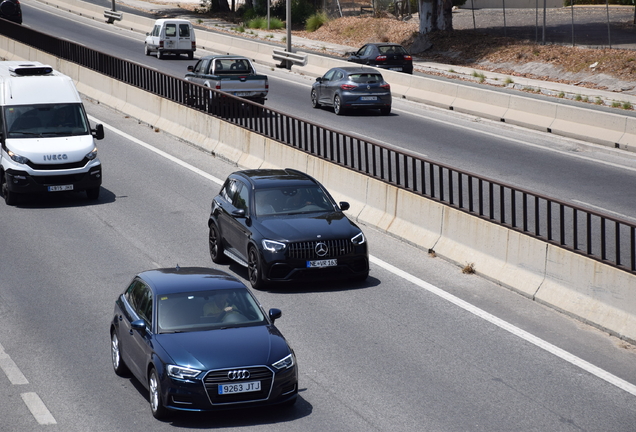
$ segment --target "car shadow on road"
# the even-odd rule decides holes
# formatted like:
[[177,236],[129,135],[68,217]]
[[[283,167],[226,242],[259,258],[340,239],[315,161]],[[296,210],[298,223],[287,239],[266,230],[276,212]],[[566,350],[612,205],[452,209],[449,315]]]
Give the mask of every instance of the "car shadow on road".
[[33,194],[19,194],[18,203],[14,207],[21,208],[39,209],[54,208],[67,208],[91,206],[108,204],[116,201],[116,195],[112,192],[102,186],[100,190],[99,198],[95,200],[91,200],[87,199],[86,194],[82,191],[70,191],[49,193]]
[[[283,294],[285,293],[294,294],[316,292],[328,292],[349,291],[369,288],[380,285],[381,281],[369,275],[365,281],[356,281],[343,279],[320,281],[295,281],[270,284],[260,291]],[[236,263],[232,262],[226,268],[221,268],[221,270],[227,271],[234,275],[243,281],[246,285],[250,286],[248,279],[248,273],[246,268]]]
[[[190,412],[170,411],[168,417],[163,421],[173,426],[194,429],[235,428],[239,427],[275,424],[294,421],[310,415],[313,411],[313,406],[300,395],[307,389],[299,387],[299,395],[296,402],[293,406],[268,406],[252,408],[236,408],[227,410],[206,412]],[[140,394],[149,403],[149,392],[136,378],[129,376],[130,382]],[[147,415],[152,416],[150,406],[148,406]]]

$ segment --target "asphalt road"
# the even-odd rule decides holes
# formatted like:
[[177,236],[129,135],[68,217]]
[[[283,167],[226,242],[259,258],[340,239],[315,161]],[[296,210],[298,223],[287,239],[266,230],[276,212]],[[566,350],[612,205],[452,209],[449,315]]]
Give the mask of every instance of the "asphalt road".
[[[429,159],[519,187],[528,189],[594,210],[602,210],[630,221],[636,213],[636,155],[538,132],[395,99],[392,116],[382,116],[376,111],[354,112],[346,116],[337,116],[329,109],[312,109],[309,99],[311,79],[284,71],[261,67],[260,72],[270,76],[270,96],[267,102],[268,106],[335,129],[352,132],[375,141],[405,148],[423,155]],[[63,13],[35,2],[25,7],[25,24],[41,31],[69,39],[117,56],[144,64],[175,76],[184,77],[187,65],[195,63],[184,58],[161,60],[143,55],[143,42],[144,36],[102,23]]]
[[[626,431],[633,427],[636,411],[636,351],[613,338],[479,278],[365,226],[373,259],[370,278],[363,285],[323,284],[284,287],[256,293],[265,308],[280,307],[284,316],[276,323],[296,350],[300,369],[300,401],[290,410],[237,411],[207,415],[178,415],[165,424],[151,417],[146,393],[136,380],[116,377],[110,364],[108,330],[115,299],[137,271],[164,266],[213,266],[207,251],[207,220],[211,200],[219,188],[217,181],[236,168],[195,148],[100,105],[87,103],[88,114],[109,126],[99,146],[105,177],[99,202],[87,202],[82,194],[68,194],[28,200],[18,207],[0,206],[0,326],[1,364],[4,371],[9,357],[27,382],[12,384],[7,373],[0,375],[0,429],[15,432],[43,430],[76,431],[216,429],[278,431],[537,431]],[[23,399],[36,394],[48,416],[33,416]],[[235,265],[219,266],[245,280],[246,270]],[[202,171],[196,171],[154,152],[155,148]],[[40,425],[35,418],[53,420],[56,424]],[[582,359],[602,369],[586,369]],[[550,343],[566,351],[559,353]]]

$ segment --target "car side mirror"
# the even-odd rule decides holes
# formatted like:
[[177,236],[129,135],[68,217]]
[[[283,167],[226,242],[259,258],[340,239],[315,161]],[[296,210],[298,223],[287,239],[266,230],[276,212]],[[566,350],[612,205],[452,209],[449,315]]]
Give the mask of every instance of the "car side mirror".
[[194,68],[194,66],[193,65],[189,65],[187,68],[187,71],[192,72],[193,72]]
[[141,319],[140,319],[132,322],[131,323],[131,328],[135,330],[137,330],[143,333],[144,332],[146,331],[146,326],[145,322]]
[[95,129],[93,129],[92,128],[91,133],[96,140],[102,140],[104,137],[104,129],[102,124],[97,124]]
[[149,36],[150,34],[150,32],[146,32],[146,36]]
[[316,82],[320,82],[318,83],[322,82],[322,77],[317,77],[316,80]]
[[341,201],[343,202],[339,202],[339,206],[341,210],[341,211],[345,211],[349,209],[350,208],[350,204],[347,202]]
[[269,311],[269,317],[272,322],[273,324],[274,322],[274,321],[282,316],[282,311],[279,309],[275,308],[271,308]]
[[244,218],[246,217],[245,210],[243,209],[237,209],[231,212],[232,216],[239,218]]

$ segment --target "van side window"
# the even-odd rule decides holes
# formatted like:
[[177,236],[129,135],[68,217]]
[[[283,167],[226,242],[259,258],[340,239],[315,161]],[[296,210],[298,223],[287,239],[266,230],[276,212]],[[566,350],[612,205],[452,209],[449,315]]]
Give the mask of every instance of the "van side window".
[[180,24],[179,27],[179,37],[190,37],[190,28],[188,24]]
[[151,35],[154,36],[159,36],[160,32],[160,25],[155,25],[154,27]]
[[165,36],[168,37],[175,37],[177,33],[176,32],[176,24],[166,24],[165,31]]

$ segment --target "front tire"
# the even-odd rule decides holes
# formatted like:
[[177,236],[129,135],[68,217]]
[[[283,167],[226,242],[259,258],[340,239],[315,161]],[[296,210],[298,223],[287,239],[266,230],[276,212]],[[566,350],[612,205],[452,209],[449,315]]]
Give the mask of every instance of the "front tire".
[[150,405],[153,416],[157,419],[163,419],[167,417],[168,412],[163,403],[161,397],[161,387],[158,375],[155,369],[152,369],[150,373],[148,382],[149,392]]
[[320,104],[318,101],[318,97],[316,92],[313,88],[311,92],[311,97],[312,107],[315,108],[320,108],[321,105]]
[[210,255],[213,262],[219,264],[223,263],[225,255],[224,256],[222,241],[219,234],[218,229],[214,223],[211,223],[209,229],[209,245]]
[[121,353],[120,349],[119,340],[117,334],[114,329],[111,334],[111,356],[113,368],[115,372],[118,376],[126,376],[128,372],[128,369],[121,357]]
[[2,182],[1,190],[5,201],[6,205],[13,206],[17,204],[17,194],[13,192],[9,191],[6,179],[6,177],[5,177]]
[[260,290],[264,288],[265,284],[262,278],[261,272],[261,268],[260,257],[258,251],[253,246],[249,248],[248,257],[248,275],[249,281],[253,289]]
[[343,114],[344,110],[341,105],[341,100],[338,94],[334,98],[333,105],[335,114],[337,115],[341,115]]

